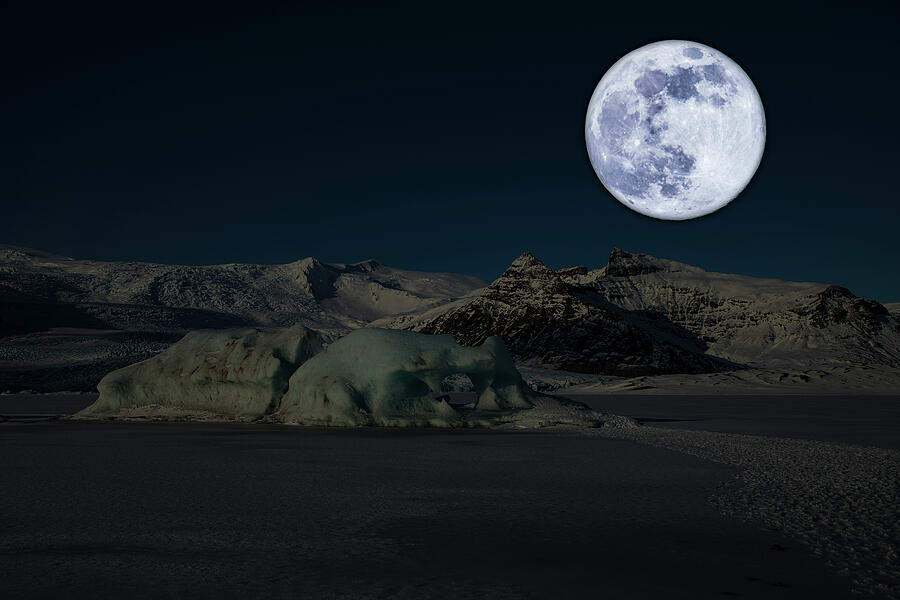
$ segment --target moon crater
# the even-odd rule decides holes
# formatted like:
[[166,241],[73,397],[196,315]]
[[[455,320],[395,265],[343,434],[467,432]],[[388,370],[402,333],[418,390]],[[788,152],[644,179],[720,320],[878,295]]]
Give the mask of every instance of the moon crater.
[[594,92],[588,108],[585,130],[588,153],[595,171],[604,185],[620,202],[642,214],[662,219],[677,220],[695,218],[717,210],[732,200],[746,187],[759,165],[765,144],[765,120],[761,100],[752,82],[740,67],[725,55],[704,45],[683,41],[663,41],[639,48],[619,60],[603,77]]

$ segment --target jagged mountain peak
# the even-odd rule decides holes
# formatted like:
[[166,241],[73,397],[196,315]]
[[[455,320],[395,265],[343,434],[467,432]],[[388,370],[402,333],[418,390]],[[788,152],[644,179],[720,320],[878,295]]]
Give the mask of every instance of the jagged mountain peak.
[[488,335],[501,335],[519,361],[546,367],[611,374],[663,372],[715,370],[740,364],[754,367],[800,369],[835,364],[900,364],[900,324],[887,308],[874,301],[854,296],[847,288],[807,282],[791,282],[712,272],[699,267],[615,248],[606,267],[594,271],[574,266],[554,272],[531,253],[520,255],[500,278],[475,297],[426,314],[418,319],[405,318],[401,326],[431,333],[452,333],[465,343],[476,343]]
[[568,285],[562,281],[558,274],[528,251],[525,251],[511,263],[504,273],[484,291],[487,295],[528,293],[532,294],[538,292],[545,294],[566,294],[570,291]]
[[526,250],[521,253],[511,264],[510,266],[520,267],[541,266],[546,266],[543,262],[538,259],[534,254]]
[[882,328],[884,319],[890,315],[887,308],[874,300],[857,297],[847,288],[835,285],[829,285],[817,293],[812,295],[810,301],[798,309],[797,313],[808,317],[813,326],[820,328],[841,324],[854,324],[858,329],[871,332]]
[[[528,364],[581,372],[628,375],[662,372],[706,372],[724,369],[724,362],[703,355],[702,343],[696,338],[671,326],[660,328],[659,323],[650,323],[641,315],[632,316],[582,286],[567,284],[561,276],[530,253],[520,255],[501,276],[481,292],[464,301],[448,305],[447,309],[426,314],[417,321],[404,320],[397,325],[426,333],[452,334],[463,345],[477,345],[490,335],[500,335],[518,361]],[[587,273],[582,266],[577,272]]]
[[619,248],[615,248],[611,251],[607,266],[604,269],[604,275],[610,277],[626,277],[661,272],[694,271],[699,272],[704,270],[698,267],[665,259],[658,258],[648,254],[628,252]]
[[555,276],[555,272],[531,253],[526,251],[514,260],[498,280],[506,278],[539,277],[551,277]]

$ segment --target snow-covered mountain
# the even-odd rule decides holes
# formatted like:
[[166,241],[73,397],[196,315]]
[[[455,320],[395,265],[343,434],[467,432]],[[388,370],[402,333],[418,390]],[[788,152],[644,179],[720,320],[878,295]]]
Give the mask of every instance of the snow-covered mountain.
[[712,272],[690,265],[614,249],[606,267],[596,270],[568,269],[562,277],[572,285],[588,287],[618,306],[668,320],[707,342],[709,354],[749,366],[766,366],[829,363],[900,365],[900,325],[883,305],[873,300],[857,297],[845,288],[831,284],[794,282]]
[[46,329],[50,327],[81,327],[154,331],[191,329],[240,325],[289,326],[298,323],[328,332],[343,333],[381,317],[431,308],[485,285],[478,278],[458,274],[416,272],[392,268],[371,260],[353,264],[325,264],[311,257],[280,265],[230,264],[207,266],[182,266],[135,262],[109,262],[78,260],[14,246],[0,246],[0,322],[7,332]]
[[191,266],[75,260],[23,248],[0,245],[0,389],[91,389],[106,372],[154,355],[194,328],[308,325],[330,338],[366,325],[453,334],[464,345],[478,345],[491,335],[501,335],[531,385],[547,390],[567,386],[601,386],[607,390],[652,389],[694,393],[728,388],[734,393],[750,393],[810,382],[859,393],[900,389],[900,304],[885,305],[856,296],[843,287],[819,283],[802,283],[710,272],[695,266],[615,249],[602,269],[574,267],[554,271],[526,252],[489,286],[471,276],[398,270],[370,261],[352,264],[326,264],[311,258],[281,265],[240,264]]
[[573,286],[527,251],[516,259],[495,282],[472,296],[430,311],[418,317],[408,316],[393,320],[388,324],[427,333],[452,333],[463,345],[478,345],[490,335],[501,335],[515,359],[522,364],[572,371],[627,376],[663,373],[694,373],[727,370],[731,365],[704,355],[705,345],[701,340],[673,325],[619,308],[592,290]]
[[817,283],[801,283],[709,272],[695,266],[614,249],[605,268],[591,270],[577,266],[554,272],[527,252],[518,258],[496,282],[472,295],[416,315],[407,315],[374,323],[426,332],[454,334],[462,343],[474,343],[488,335],[501,335],[516,359],[524,364],[580,372],[621,375],[716,372],[739,365],[756,369],[811,369],[819,367],[900,367],[900,322],[879,302],[857,297],[843,287]]

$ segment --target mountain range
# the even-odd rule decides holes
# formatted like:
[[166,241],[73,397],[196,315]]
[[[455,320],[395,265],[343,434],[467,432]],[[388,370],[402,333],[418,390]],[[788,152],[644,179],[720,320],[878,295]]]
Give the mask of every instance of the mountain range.
[[[485,335],[507,336],[515,357],[522,362],[577,371],[625,375],[644,370],[654,373],[690,371],[691,364],[701,371],[727,370],[736,365],[756,367],[805,363],[900,364],[900,326],[885,306],[873,300],[857,297],[844,287],[826,284],[793,282],[710,272],[696,266],[613,249],[606,266],[592,271],[580,266],[554,271],[526,252],[494,283],[470,296],[420,313],[376,322],[385,326],[407,328],[430,333],[452,333],[467,343],[476,343]],[[666,352],[661,347],[670,348],[668,355],[688,353],[713,359],[687,364],[674,360],[651,363],[651,356]],[[557,357],[567,344],[577,352],[571,359]],[[603,353],[622,354],[622,362],[613,365]],[[648,364],[648,368],[629,366],[634,361]]]
[[173,331],[234,326],[288,326],[298,323],[336,335],[363,326],[377,318],[412,311],[423,310],[484,286],[484,282],[472,276],[441,273],[423,273],[391,268],[372,260],[351,264],[327,264],[311,258],[278,265],[230,264],[207,266],[185,266],[138,262],[113,262],[78,260],[14,246],[0,246],[0,334],[43,330],[52,327],[83,327],[124,330]]
[[592,270],[579,266],[554,271],[527,252],[523,254],[493,284],[464,298],[422,312],[376,321],[374,325],[453,334],[463,343],[476,344],[486,335],[502,335],[520,366],[629,377],[627,384],[567,376],[563,382],[581,384],[585,391],[647,389],[680,392],[713,391],[718,386],[756,393],[762,390],[799,391],[795,384],[811,383],[830,392],[885,392],[895,390],[900,380],[900,324],[894,303],[887,306],[855,295],[841,286],[820,283],[796,282],[711,272],[689,264],[613,249],[606,266]]
[[698,385],[775,385],[822,381],[839,385],[866,380],[860,389],[882,390],[896,384],[900,370],[900,321],[896,304],[884,305],[832,284],[793,282],[710,272],[692,265],[614,249],[604,267],[595,270],[580,266],[554,270],[526,251],[490,286],[471,276],[398,270],[371,260],[352,264],[326,264],[310,257],[283,265],[172,266],[151,263],[83,261],[5,245],[0,253],[0,389],[90,389],[106,371],[157,353],[190,329],[240,326],[281,327],[299,323],[315,328],[333,338],[358,327],[375,326],[454,335],[462,345],[480,344],[489,335],[500,335],[531,384],[547,389],[575,383],[591,389],[659,389],[659,382]]

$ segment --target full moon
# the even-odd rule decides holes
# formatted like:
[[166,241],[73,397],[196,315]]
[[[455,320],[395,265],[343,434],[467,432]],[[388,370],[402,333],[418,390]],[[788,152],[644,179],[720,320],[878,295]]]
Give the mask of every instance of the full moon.
[[758,92],[748,76],[734,61],[711,47],[689,41],[671,40],[649,44],[627,54],[612,66],[599,82],[589,103],[585,127],[586,146],[592,166],[605,187],[625,206],[647,216],[668,220],[692,219],[714,212],[729,203],[746,187],[757,169],[763,154],[766,132],[764,111]]

